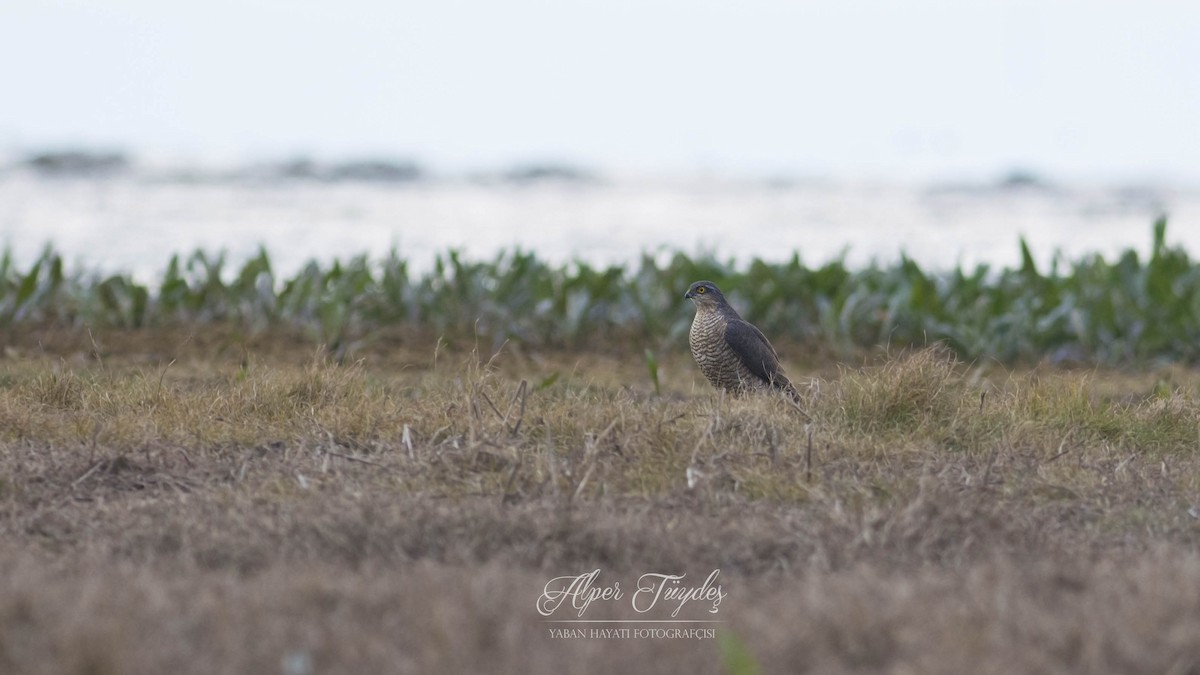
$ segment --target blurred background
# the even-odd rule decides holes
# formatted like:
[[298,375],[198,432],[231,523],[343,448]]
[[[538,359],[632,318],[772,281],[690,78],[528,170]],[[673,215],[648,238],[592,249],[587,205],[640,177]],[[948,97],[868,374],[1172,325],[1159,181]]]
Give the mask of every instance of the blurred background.
[[420,270],[449,248],[480,258],[517,245],[551,262],[619,263],[669,251],[779,262],[798,252],[804,263],[896,261],[903,252],[928,268],[1019,263],[1021,235],[1042,263],[1059,250],[1069,257],[1151,247],[1151,221],[1167,213],[1170,242],[1200,252],[1200,6],[1185,2],[892,2],[512,1],[385,2],[381,0],[164,3],[147,0],[5,0],[0,12],[0,242],[20,261],[34,260],[48,241],[68,260],[152,281],[172,253],[225,250],[233,260],[248,259],[264,245],[278,273],[291,273],[308,260],[396,252]]

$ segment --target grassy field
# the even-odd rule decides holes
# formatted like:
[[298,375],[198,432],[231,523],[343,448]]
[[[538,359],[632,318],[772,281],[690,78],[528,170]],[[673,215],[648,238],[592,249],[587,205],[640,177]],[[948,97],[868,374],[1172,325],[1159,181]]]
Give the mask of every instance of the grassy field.
[[[313,349],[308,338],[213,328],[206,330],[13,331],[0,361],[0,671],[42,673],[680,672],[1183,673],[1200,670],[1200,373],[1180,366],[1145,366],[1137,370],[1006,369],[993,362],[961,363],[949,351],[873,352],[850,367],[805,355],[799,342],[778,344],[805,400],[802,411],[775,397],[726,400],[704,384],[683,350],[658,353],[651,369],[637,350],[562,351],[419,339],[374,340],[342,363]],[[644,573],[675,573],[697,585],[716,569],[724,597],[714,615],[703,601],[690,603],[675,618],[714,620],[711,636],[556,637],[551,629],[614,627],[549,623],[536,607],[550,579],[598,570],[603,584],[619,581],[626,600],[593,603],[584,619],[672,618],[666,602],[644,615],[633,613],[629,598]],[[579,618],[564,609],[550,619]]]

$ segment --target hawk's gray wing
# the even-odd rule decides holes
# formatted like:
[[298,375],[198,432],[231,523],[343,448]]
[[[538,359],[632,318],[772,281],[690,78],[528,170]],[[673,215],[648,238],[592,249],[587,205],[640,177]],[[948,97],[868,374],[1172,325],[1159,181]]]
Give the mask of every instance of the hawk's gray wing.
[[745,366],[753,373],[767,382],[773,382],[780,374],[781,370],[776,352],[767,339],[757,327],[741,319],[730,319],[726,327],[724,336],[727,343]]

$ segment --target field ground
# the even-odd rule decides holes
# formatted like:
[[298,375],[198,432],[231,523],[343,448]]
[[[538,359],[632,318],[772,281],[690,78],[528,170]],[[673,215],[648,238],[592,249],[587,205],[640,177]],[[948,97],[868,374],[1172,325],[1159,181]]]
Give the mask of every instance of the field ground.
[[[1200,373],[1176,366],[1119,371],[1022,370],[958,363],[938,350],[879,356],[852,366],[787,361],[805,398],[804,413],[773,397],[726,401],[701,381],[684,353],[659,358],[657,387],[642,355],[544,353],[409,340],[376,345],[355,363],[337,365],[298,342],[131,332],[90,335],[11,334],[0,363],[0,671],[10,673],[412,672],[615,673],[637,672],[1200,673]],[[644,572],[678,573],[697,584],[716,569],[724,597],[715,615],[702,600],[685,605],[677,617],[721,623],[656,625],[712,628],[714,637],[554,637],[550,629],[597,626],[549,623],[535,608],[549,579],[597,570],[600,585],[619,582],[626,599],[594,602],[585,619],[672,618],[665,602],[643,616],[632,612],[630,598]]]

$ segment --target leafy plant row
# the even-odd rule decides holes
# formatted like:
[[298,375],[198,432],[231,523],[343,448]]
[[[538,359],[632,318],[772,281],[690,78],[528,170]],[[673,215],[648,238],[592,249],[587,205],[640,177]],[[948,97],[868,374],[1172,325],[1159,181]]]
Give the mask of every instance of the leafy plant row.
[[1116,363],[1153,359],[1200,362],[1200,268],[1182,248],[1167,246],[1165,219],[1153,225],[1153,244],[1147,260],[1130,249],[1111,261],[1095,254],[1069,263],[1056,256],[1049,270],[1039,270],[1024,240],[1020,242],[1023,262],[1019,267],[928,270],[904,256],[898,263],[849,269],[841,258],[817,267],[804,266],[797,255],[782,264],[754,260],[747,265],[678,253],[664,261],[647,254],[633,264],[597,268],[581,261],[554,266],[525,251],[504,251],[491,260],[468,260],[453,251],[437,256],[432,270],[415,275],[395,252],[379,261],[363,256],[324,265],[312,261],[291,277],[277,276],[265,251],[232,270],[224,256],[198,251],[185,258],[173,256],[157,284],[141,284],[127,274],[106,275],[64,268],[61,256],[49,248],[28,268],[20,269],[7,252],[0,261],[0,326],[139,327],[227,322],[256,333],[280,326],[299,328],[321,343],[348,347],[398,325],[448,335],[478,335],[532,345],[581,348],[615,344],[655,347],[683,342],[693,309],[681,297],[690,282],[709,278],[725,289],[733,304],[774,339],[819,344],[845,354],[882,344],[901,346],[945,342],[965,358],[992,358],[1007,362],[1045,359]]

